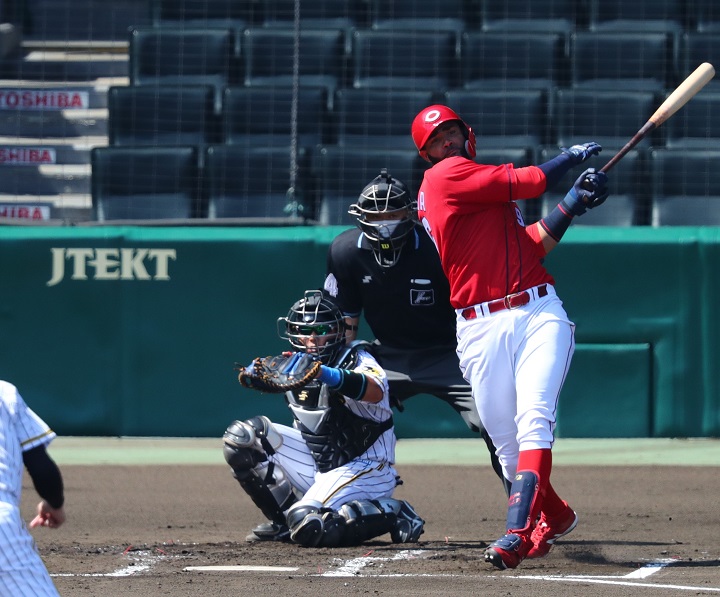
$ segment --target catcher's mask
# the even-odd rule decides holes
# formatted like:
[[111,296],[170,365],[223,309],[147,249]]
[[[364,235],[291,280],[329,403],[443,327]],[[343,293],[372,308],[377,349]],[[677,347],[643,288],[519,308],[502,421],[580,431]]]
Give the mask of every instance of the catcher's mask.
[[[337,306],[320,290],[306,290],[303,298],[293,304],[286,317],[278,318],[278,333],[281,338],[288,340],[295,349],[317,356],[325,365],[330,364],[345,343],[345,328],[343,315]],[[310,339],[314,342],[316,346],[307,346]]]
[[357,202],[350,206],[348,213],[356,216],[359,227],[370,243],[377,263],[384,268],[390,268],[396,264],[408,236],[414,228],[416,213],[416,202],[413,201],[407,188],[402,182],[392,177],[386,169],[382,169],[380,174],[363,189]]
[[453,121],[457,121],[460,125],[465,135],[466,140],[465,145],[465,151],[468,157],[472,159],[476,156],[476,138],[472,128],[463,121],[458,114],[448,107],[443,105],[432,105],[422,110],[414,119],[411,128],[411,135],[421,157],[428,161],[432,161],[429,157],[424,147],[430,137],[437,127],[446,122]]

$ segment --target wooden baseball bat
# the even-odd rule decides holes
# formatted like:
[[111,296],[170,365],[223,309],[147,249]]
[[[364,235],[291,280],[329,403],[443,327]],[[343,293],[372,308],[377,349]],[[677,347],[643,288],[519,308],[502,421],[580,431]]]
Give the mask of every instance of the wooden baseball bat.
[[674,114],[694,96],[714,77],[715,71],[713,66],[708,62],[703,63],[692,73],[672,92],[644,125],[623,148],[618,151],[607,164],[599,170],[606,173],[650,132],[659,126]]

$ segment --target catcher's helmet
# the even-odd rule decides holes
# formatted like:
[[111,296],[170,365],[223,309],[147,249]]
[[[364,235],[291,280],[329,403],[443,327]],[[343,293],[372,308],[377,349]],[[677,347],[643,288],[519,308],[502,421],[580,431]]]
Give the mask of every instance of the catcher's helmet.
[[465,146],[465,150],[470,158],[476,157],[476,137],[470,126],[463,121],[458,114],[448,107],[443,105],[432,105],[422,110],[413,120],[411,131],[412,137],[420,155],[423,159],[430,161],[424,147],[429,138],[438,126],[446,122],[453,121],[458,121],[465,134],[466,141]]
[[[327,294],[320,290],[306,290],[303,298],[293,304],[286,317],[278,318],[278,333],[281,338],[288,340],[294,348],[300,351],[315,355],[326,365],[331,363],[345,343],[345,328],[343,315],[340,310]],[[309,348],[305,342],[314,335],[316,340],[323,337],[324,343]]]
[[[357,217],[358,225],[370,243],[377,263],[384,268],[392,267],[397,263],[402,248],[415,225],[416,204],[404,183],[392,177],[386,169],[382,169],[380,174],[363,189],[357,202],[351,205],[347,212]],[[383,218],[383,215],[397,214],[404,211],[403,217],[399,219],[392,217]],[[368,221],[368,215],[373,218]]]

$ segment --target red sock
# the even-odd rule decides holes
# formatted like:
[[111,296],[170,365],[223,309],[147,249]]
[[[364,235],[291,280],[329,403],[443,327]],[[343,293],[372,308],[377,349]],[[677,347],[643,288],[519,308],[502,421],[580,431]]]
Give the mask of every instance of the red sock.
[[560,514],[564,511],[565,507],[561,499],[555,491],[550,482],[550,475],[552,467],[552,453],[550,449],[541,449],[537,450],[520,451],[517,470],[527,470],[536,474],[538,479],[539,491],[541,497],[540,501],[540,508],[547,516],[551,518]]

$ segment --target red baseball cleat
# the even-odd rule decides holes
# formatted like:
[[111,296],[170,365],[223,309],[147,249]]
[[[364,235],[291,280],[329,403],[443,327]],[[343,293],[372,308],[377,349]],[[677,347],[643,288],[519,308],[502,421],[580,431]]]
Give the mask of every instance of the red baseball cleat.
[[565,513],[553,519],[547,518],[543,512],[540,519],[531,536],[532,546],[527,555],[528,558],[538,558],[543,557],[549,553],[556,540],[568,534],[577,526],[578,520],[577,514],[570,508],[567,502],[563,502],[566,507]]
[[515,534],[506,534],[488,547],[485,552],[485,561],[490,563],[500,570],[504,570],[510,568],[514,569],[523,561],[532,547],[532,543],[528,537]]

